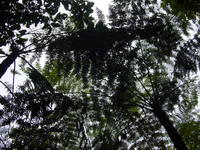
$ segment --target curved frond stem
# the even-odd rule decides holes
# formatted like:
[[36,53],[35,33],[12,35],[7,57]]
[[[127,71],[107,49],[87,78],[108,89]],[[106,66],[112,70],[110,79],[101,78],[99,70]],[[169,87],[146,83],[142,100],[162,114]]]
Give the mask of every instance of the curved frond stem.
[[23,50],[24,50],[31,46],[35,44],[36,43],[32,43],[28,44],[28,45],[24,47],[19,50],[19,54],[24,54]]
[[146,99],[143,95],[139,94],[142,96],[140,96],[136,94],[134,95],[142,101],[136,102],[131,102],[127,104],[130,106],[137,106],[143,109],[150,110],[148,111],[152,111],[151,107],[149,107],[149,103],[144,99]]
[[[24,47],[19,50],[19,54],[25,54],[33,50],[33,49],[25,51],[23,51],[29,47],[33,46],[35,43],[33,42]],[[47,36],[43,38],[37,40],[37,42],[41,42],[45,40],[49,37],[50,37],[52,36]],[[35,49],[35,48],[34,47],[34,49]]]
[[[148,90],[147,90],[145,86],[142,82],[137,76],[135,73],[136,72],[133,72],[135,79],[138,80],[142,87],[148,95],[150,98],[151,99],[153,99],[151,95]],[[147,101],[149,101],[148,98]]]
[[[147,70],[147,75],[149,78],[152,89],[154,98],[156,99],[156,95],[158,94],[157,91],[156,85],[155,87],[152,79],[152,76],[151,76],[149,68],[146,66]],[[145,65],[146,65],[146,64],[144,61]],[[138,71],[140,72],[139,69]]]
[[13,97],[15,100],[15,96],[11,89],[2,81],[0,79],[0,82],[9,92]]
[[132,106],[133,107],[140,107],[142,109],[149,110],[147,111],[152,111],[151,107],[148,106],[148,105],[141,102],[133,103],[129,102],[131,103],[126,104],[130,107]]
[[149,103],[144,103],[140,101],[140,102],[137,103],[142,106],[144,107],[142,108],[146,108],[145,109],[150,111],[154,110],[150,107]]
[[49,83],[49,82],[46,78],[46,77],[41,74],[34,66],[27,61],[24,57],[20,56],[18,57],[20,58],[26,62],[31,68],[33,70],[36,72],[37,72],[37,73],[45,82],[46,83],[49,85],[50,85],[51,88],[49,90],[53,93],[55,93],[54,89],[51,85],[51,83]]
[[147,111],[152,111],[152,109],[146,105],[140,102],[136,104],[134,104],[142,109],[149,110]]
[[[48,44],[48,40],[54,37],[63,35],[67,35],[70,36],[66,33],[58,33],[60,34],[46,35],[46,36],[42,38],[37,40],[37,42],[44,42],[46,39]],[[23,51],[29,47],[33,46],[35,43],[33,42],[31,43],[19,50],[20,55],[21,54],[25,54],[31,52],[32,52],[32,50],[36,49],[34,48],[30,50],[25,51]],[[45,44],[43,44],[47,46],[49,45]]]
[[[146,66],[147,71],[147,75],[149,78],[151,86],[153,91],[153,95],[156,100],[156,96],[158,93],[156,86],[154,86],[154,85],[150,71],[148,66],[143,58],[144,54],[143,56],[143,50],[140,40],[139,42],[141,50],[142,57],[144,65]],[[140,71],[139,70],[139,72],[140,72]]]
[[[170,92],[178,89],[186,85],[187,84],[194,82],[194,80],[190,80],[178,86],[168,90],[166,90],[166,93],[170,93]],[[199,77],[198,80],[200,79]]]
[[19,57],[27,63],[33,70],[37,70],[34,66],[27,61],[24,57],[20,56]]
[[143,50],[140,39],[139,41],[139,45],[141,50],[142,57],[141,57],[145,66],[146,66],[147,72],[148,73],[147,76],[149,76],[150,83],[153,91],[153,95],[156,100],[156,96],[158,93],[156,86],[155,87],[152,79],[152,76],[151,76],[149,68],[144,59],[144,55]]
[[[150,101],[137,88],[135,88],[136,91],[139,94],[138,96],[137,94],[135,96],[142,100],[142,101],[144,101],[144,104],[149,104]],[[139,96],[139,95],[141,95]]]

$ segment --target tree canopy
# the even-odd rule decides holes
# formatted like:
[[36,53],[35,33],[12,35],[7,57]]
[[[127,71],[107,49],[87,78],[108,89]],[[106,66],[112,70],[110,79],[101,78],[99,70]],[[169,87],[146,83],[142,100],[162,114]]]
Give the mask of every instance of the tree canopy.
[[[172,10],[164,10],[160,6],[158,1],[140,0],[114,0],[110,6],[109,24],[106,24],[103,13],[98,9],[97,21],[92,17],[93,3],[85,0],[76,0],[68,1],[62,0],[48,1],[21,0],[23,1],[2,1],[1,13],[10,19],[2,18],[1,27],[2,37],[1,46],[7,46],[11,49],[9,54],[2,48],[1,53],[5,58],[0,65],[0,77],[2,77],[9,67],[17,58],[21,58],[21,69],[28,77],[23,85],[19,86],[15,93],[6,83],[1,82],[10,92],[5,96],[0,96],[1,108],[0,112],[1,122],[1,149],[9,150],[14,149],[52,149],[59,150],[70,149],[101,150],[164,149],[191,150],[199,148],[198,136],[199,130],[199,115],[197,109],[199,90],[198,79],[193,76],[198,73],[200,60],[199,49],[199,31],[194,31],[194,35],[184,40],[183,35],[186,28],[182,28],[182,23],[179,17],[174,15],[175,4],[170,1],[163,1],[163,3],[170,3]],[[31,32],[30,25],[41,26],[42,30]],[[45,53],[45,63],[43,67],[38,59]],[[66,14],[59,12],[59,8],[62,4],[66,10]],[[194,7],[195,15],[199,12]]]
[[183,1],[179,0],[163,0],[162,3],[163,7],[167,7],[166,6],[168,3],[171,7],[173,11],[173,13],[183,18],[194,19],[198,14],[199,16],[200,11],[199,10],[200,5],[198,1],[199,0],[181,0]]

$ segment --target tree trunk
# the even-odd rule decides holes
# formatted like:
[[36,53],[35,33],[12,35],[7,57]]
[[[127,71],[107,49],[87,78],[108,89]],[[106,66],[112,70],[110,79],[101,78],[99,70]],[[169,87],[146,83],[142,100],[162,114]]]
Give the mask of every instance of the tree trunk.
[[9,55],[8,55],[6,59],[4,59],[0,65],[0,80],[1,78],[5,73],[10,66],[16,59],[19,55],[18,51],[14,51]]
[[155,101],[153,105],[153,110],[154,114],[158,119],[163,126],[166,130],[169,136],[177,150],[187,150],[187,148],[181,137],[175,128],[167,115],[162,109]]

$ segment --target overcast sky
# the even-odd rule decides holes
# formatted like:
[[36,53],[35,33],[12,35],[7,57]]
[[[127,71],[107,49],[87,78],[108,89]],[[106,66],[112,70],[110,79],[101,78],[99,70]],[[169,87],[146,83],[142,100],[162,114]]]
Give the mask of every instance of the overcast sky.
[[109,5],[111,2],[111,0],[89,0],[95,3],[95,7],[97,7],[101,10],[103,11],[104,15],[108,15],[108,11],[109,13],[108,9]]

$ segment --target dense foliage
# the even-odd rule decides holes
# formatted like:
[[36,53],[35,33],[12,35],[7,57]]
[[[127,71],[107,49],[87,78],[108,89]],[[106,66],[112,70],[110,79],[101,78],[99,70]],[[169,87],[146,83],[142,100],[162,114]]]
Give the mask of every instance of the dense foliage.
[[168,3],[171,7],[173,11],[173,13],[181,17],[183,18],[181,19],[185,19],[187,18],[191,19],[195,19],[196,16],[199,15],[200,11],[199,9],[200,5],[198,1],[199,0],[173,0],[175,1],[171,0],[163,0],[162,3],[163,7],[167,7],[166,6]]
[[[22,59],[22,69],[28,78],[24,84],[19,87],[17,92],[11,91],[6,97],[0,96],[1,110],[1,128],[3,132],[1,138],[1,148],[6,150],[17,149],[56,149],[61,150],[67,149],[106,150],[129,149],[175,149],[182,150],[199,148],[198,138],[199,128],[199,114],[194,114],[198,99],[198,80],[189,75],[197,73],[200,60],[199,49],[199,31],[194,31],[194,35],[191,39],[185,40],[181,37],[186,29],[181,26],[180,18],[173,15],[173,10],[166,12],[160,7],[156,0],[152,1],[144,0],[114,0],[110,8],[109,25],[106,24],[102,12],[98,10],[99,21],[95,22],[91,17],[92,9],[92,3],[83,0],[67,1],[32,1],[0,2],[6,6],[3,10],[13,18],[2,24],[2,41],[1,45],[14,44],[16,49],[21,46],[21,50],[13,50],[0,65],[0,75],[2,76],[8,68],[18,57]],[[29,50],[26,49],[28,43],[18,43],[15,39],[24,35],[29,29],[22,30],[25,24],[28,28],[32,24],[39,24],[43,27],[43,32],[35,32],[27,40],[31,42]],[[40,60],[35,66],[31,63],[45,51],[46,61],[44,66],[40,66]],[[62,2],[69,14],[63,15],[57,11]],[[14,17],[19,18],[11,22]],[[13,32],[12,36],[5,36],[9,34]],[[13,28],[14,24],[19,26]],[[32,59],[28,61],[30,55]],[[191,119],[190,115],[195,116]],[[29,54],[31,51],[34,55]]]

